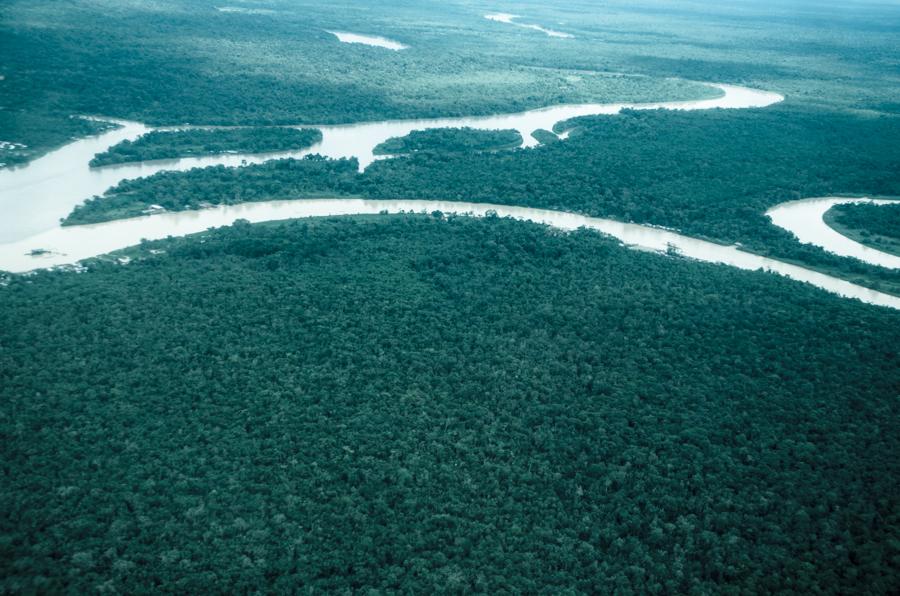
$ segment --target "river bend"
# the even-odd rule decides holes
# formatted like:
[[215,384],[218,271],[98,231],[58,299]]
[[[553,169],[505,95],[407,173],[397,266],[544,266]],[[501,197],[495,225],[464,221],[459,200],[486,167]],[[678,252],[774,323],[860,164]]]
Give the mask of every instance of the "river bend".
[[[553,130],[555,124],[575,117],[618,113],[624,109],[666,109],[685,110],[764,107],[783,100],[779,94],[726,85],[712,85],[723,93],[715,99],[679,102],[564,105],[513,114],[482,117],[405,120],[314,127],[322,131],[322,141],[305,150],[263,154],[227,154],[89,168],[88,163],[94,155],[123,140],[133,140],[153,129],[137,122],[115,121],[120,127],[93,137],[77,140],[22,167],[0,171],[0,207],[7,216],[0,223],[0,270],[24,272],[39,268],[66,265],[150,240],[196,233],[240,219],[257,222],[305,217],[436,211],[481,217],[490,214],[547,225],[564,230],[591,229],[614,237],[632,248],[662,252],[673,251],[688,258],[750,270],[765,270],[811,284],[836,294],[871,304],[900,309],[900,298],[798,266],[742,251],[737,246],[726,246],[685,236],[669,230],[558,211],[495,204],[416,200],[312,199],[258,202],[189,211],[166,213],[89,225],[62,227],[58,224],[77,204],[127,179],[214,165],[232,167],[316,153],[331,158],[357,158],[362,169],[374,161],[373,149],[384,140],[431,128],[468,127],[479,129],[515,129],[524,137],[523,148],[538,144],[530,135],[537,129]],[[801,209],[819,209],[832,198],[791,202],[769,210],[773,222],[795,233],[801,241],[816,243],[831,251],[831,240],[806,235],[800,220],[789,216]],[[836,253],[861,258],[845,246]],[[814,222],[820,222],[825,208]]]
[[722,93],[719,97],[704,100],[671,102],[562,105],[511,114],[476,117],[400,120],[324,126],[304,125],[298,127],[320,129],[323,140],[307,149],[264,154],[226,154],[113,165],[91,169],[88,164],[94,155],[123,140],[133,140],[153,129],[140,123],[114,120],[121,128],[74,142],[20,167],[0,170],[0,209],[6,216],[0,220],[0,243],[19,240],[54,227],[80,203],[127,179],[149,176],[162,171],[182,171],[194,168],[218,165],[233,167],[282,158],[299,158],[309,154],[318,154],[330,158],[357,158],[362,170],[375,160],[374,148],[389,138],[406,136],[414,130],[461,127],[489,130],[515,129],[522,135],[524,148],[539,144],[530,134],[539,129],[552,130],[555,124],[580,116],[617,114],[624,109],[648,110],[652,109],[697,110],[720,108],[737,109],[768,106],[783,100],[782,96],[775,93],[728,85],[708,84]]

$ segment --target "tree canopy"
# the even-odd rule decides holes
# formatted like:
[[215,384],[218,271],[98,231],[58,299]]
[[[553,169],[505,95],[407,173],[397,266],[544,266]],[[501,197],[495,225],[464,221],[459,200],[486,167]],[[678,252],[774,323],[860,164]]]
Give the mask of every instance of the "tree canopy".
[[152,131],[133,141],[126,140],[111,147],[106,151],[95,156],[89,163],[93,167],[122,163],[215,154],[230,152],[241,153],[258,153],[305,149],[320,141],[322,137],[321,132],[315,129],[301,129],[282,127],[272,128],[195,129],[175,131]]
[[853,204],[836,205],[825,214],[825,221],[840,232],[862,243],[884,251],[900,254],[900,201],[895,205]]
[[236,224],[192,238],[148,243],[132,252],[130,265],[96,259],[83,274],[49,272],[11,279],[0,291],[0,429],[4,487],[0,494],[0,592],[168,591],[199,592],[224,585],[235,591],[569,592],[710,593],[889,593],[900,583],[900,401],[900,313],[856,303],[774,276],[630,251],[593,232],[556,233],[542,227],[499,219],[444,218],[437,215]]
[[483,151],[513,148],[520,146],[523,140],[520,133],[515,130],[481,130],[469,128],[438,128],[440,129],[417,130],[404,137],[391,138],[375,147],[374,155],[400,155],[418,152],[449,153]]

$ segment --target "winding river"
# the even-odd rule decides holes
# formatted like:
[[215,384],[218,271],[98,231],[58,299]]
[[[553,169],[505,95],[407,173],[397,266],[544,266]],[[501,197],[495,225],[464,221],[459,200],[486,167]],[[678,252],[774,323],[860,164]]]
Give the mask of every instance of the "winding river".
[[319,129],[323,134],[320,142],[304,150],[252,155],[227,154],[115,165],[92,169],[87,165],[94,155],[123,140],[133,140],[153,129],[140,123],[114,120],[120,128],[73,142],[22,167],[0,170],[0,210],[7,216],[0,221],[0,244],[20,240],[55,227],[76,205],[124,180],[152,175],[161,171],[182,171],[197,167],[220,165],[231,167],[264,162],[268,160],[318,154],[331,158],[357,158],[362,171],[375,160],[374,147],[390,138],[406,136],[414,130],[456,127],[467,127],[485,130],[515,129],[522,135],[524,148],[538,145],[531,133],[540,129],[552,130],[555,124],[580,116],[617,114],[624,109],[647,110],[651,109],[698,110],[717,108],[735,109],[768,106],[783,100],[779,94],[726,85],[709,85],[721,94],[713,99],[674,102],[562,105],[511,114],[475,117],[383,121],[342,125],[302,126]]
[[[708,262],[725,264],[747,270],[763,269],[811,284],[846,297],[856,298],[868,303],[900,309],[900,298],[872,290],[798,266],[745,252],[734,246],[726,246],[689,237],[663,229],[558,211],[502,205],[429,200],[304,199],[247,203],[209,208],[197,211],[175,212],[88,225],[55,228],[24,241],[0,245],[0,262],[6,270],[27,271],[36,267],[66,264],[137,244],[142,238],[150,240],[201,232],[211,227],[227,225],[238,219],[259,222],[303,217],[437,211],[482,217],[489,214],[547,225],[564,230],[593,229],[617,238],[630,247],[661,252],[673,249],[684,256]],[[54,252],[38,257],[29,256],[26,252],[35,246],[52,248]]]
[[824,222],[824,214],[835,205],[868,203],[877,205],[896,204],[896,200],[842,197],[823,197],[806,199],[782,203],[768,210],[766,214],[774,224],[793,233],[801,242],[818,246],[838,255],[855,258],[868,263],[889,268],[900,269],[900,256],[884,252],[864,245],[841,234]]
[[516,19],[520,18],[519,16],[506,13],[486,14],[485,16],[486,19],[516,26],[541,32],[548,36],[558,38],[571,39],[575,37],[570,34],[545,28],[539,25],[533,24],[525,24],[517,22]]
[[[363,169],[374,161],[373,148],[387,139],[430,128],[467,127],[482,129],[514,129],[522,133],[524,148],[538,144],[530,135],[537,129],[553,130],[555,124],[579,116],[619,113],[623,109],[670,109],[683,110],[764,107],[783,100],[779,94],[726,85],[709,85],[722,91],[719,98],[682,102],[564,105],[514,114],[479,117],[391,121],[316,127],[322,131],[322,141],[305,150],[266,154],[240,155],[229,154],[89,168],[87,164],[94,155],[121,141],[134,139],[152,129],[137,122],[116,121],[120,128],[71,143],[23,167],[0,171],[0,207],[7,216],[0,223],[0,269],[13,272],[70,264],[139,243],[141,239],[156,239],[195,233],[243,219],[253,222],[317,216],[439,211],[480,217],[490,214],[572,230],[583,227],[611,235],[630,247],[661,252],[673,250],[689,258],[751,270],[763,269],[805,282],[840,295],[877,305],[900,309],[900,298],[794,265],[745,252],[734,246],[726,246],[689,237],[665,229],[557,211],[503,205],[425,200],[312,199],[259,202],[155,215],[82,226],[60,227],[58,221],[84,200],[126,179],[151,175],[157,172],[218,165],[233,167],[275,159],[317,153],[330,158],[355,157]],[[769,212],[774,222],[796,233],[789,213],[806,208],[808,200],[781,205]],[[827,199],[861,202],[868,199]]]

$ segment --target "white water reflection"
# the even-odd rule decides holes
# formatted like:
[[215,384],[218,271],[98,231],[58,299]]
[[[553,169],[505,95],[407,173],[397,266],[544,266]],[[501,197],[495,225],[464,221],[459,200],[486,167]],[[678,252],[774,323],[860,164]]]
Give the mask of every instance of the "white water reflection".
[[[337,216],[386,213],[439,211],[482,217],[490,213],[505,217],[547,225],[564,230],[591,229],[610,235],[635,248],[662,252],[673,250],[684,256],[703,261],[724,264],[747,270],[763,269],[805,282],[842,296],[858,299],[868,303],[900,309],[900,298],[875,291],[798,266],[741,251],[733,246],[726,246],[688,237],[663,229],[549,210],[492,204],[422,200],[302,199],[298,200],[259,202],[135,218],[82,226],[59,227],[17,242],[0,245],[0,269],[22,272],[41,267],[76,263],[80,260],[137,244],[143,239],[155,239],[201,232],[211,227],[227,225],[239,219],[257,222],[315,216]],[[50,251],[38,257],[29,256],[29,251],[39,248]]]
[[564,38],[570,39],[575,37],[571,34],[548,29],[536,24],[525,24],[517,22],[513,19],[521,18],[519,16],[506,13],[485,14],[486,19],[507,24],[510,24],[518,27],[525,28],[541,32],[551,37]]
[[331,158],[357,158],[362,170],[375,160],[373,148],[390,138],[405,136],[414,130],[467,127],[485,130],[515,129],[523,136],[523,148],[539,144],[530,134],[538,129],[552,130],[556,123],[580,116],[615,114],[626,108],[642,110],[650,109],[697,110],[716,108],[741,108],[764,107],[784,100],[779,94],[734,86],[709,84],[723,93],[720,97],[703,100],[670,102],[563,105],[517,113],[490,116],[387,121],[339,125],[315,126],[302,125],[297,128],[318,128],[322,133],[322,141],[306,149],[264,154],[223,154],[89,168],[88,164],[94,155],[123,140],[133,140],[152,129],[140,123],[116,120],[121,128],[71,143],[22,167],[0,170],[0,210],[6,215],[0,222],[0,243],[16,241],[53,228],[79,204],[124,180],[148,176],[163,171],[182,171],[198,167],[221,165],[230,167],[259,163],[273,159],[302,157],[309,154],[318,154]]
[[217,11],[225,13],[230,13],[252,15],[272,15],[276,14],[276,11],[271,9],[228,6],[224,6],[222,7],[214,7]]
[[376,146],[393,137],[404,137],[413,131],[441,128],[470,128],[482,130],[496,130],[513,129],[518,131],[523,139],[522,147],[533,147],[539,144],[532,136],[533,132],[540,129],[552,130],[557,123],[574,118],[584,116],[617,114],[624,109],[647,110],[651,109],[696,110],[719,108],[737,109],[768,106],[784,100],[783,96],[773,93],[729,85],[708,84],[723,94],[713,99],[666,102],[563,105],[537,109],[519,113],[487,116],[385,121],[342,125],[317,126],[323,136],[321,142],[309,149],[308,153],[316,153],[333,158],[358,158],[361,171],[378,158],[372,153]]
[[401,120],[318,127],[323,135],[323,140],[308,151],[333,158],[354,157],[359,160],[360,168],[364,169],[376,159],[373,151],[375,147],[390,138],[406,136],[412,131],[439,128],[458,128],[465,127],[483,130],[496,130],[513,129],[518,131],[523,139],[522,147],[533,147],[539,144],[532,136],[533,132],[540,129],[552,130],[557,123],[577,117],[597,115],[614,115],[625,109],[643,110],[658,109],[685,110],[700,110],[718,108],[738,109],[768,106],[783,100],[783,96],[773,93],[729,85],[710,84],[723,94],[713,99],[667,102],[564,105],[532,110],[520,113],[477,117],[444,118],[409,120]]
[[838,255],[855,258],[871,264],[895,269],[900,268],[900,256],[884,252],[864,245],[841,234],[824,222],[824,214],[835,205],[866,203],[879,205],[900,204],[900,202],[881,199],[838,197],[826,197],[799,200],[782,203],[768,210],[766,214],[774,224],[793,233],[801,242],[818,246]]
[[332,31],[327,31],[339,39],[338,40],[343,43],[360,44],[388,49],[395,51],[403,50],[408,48],[408,46],[392,40],[379,36],[371,36],[352,33],[348,32]]
[[0,269],[17,272],[66,264],[136,244],[143,238],[156,239],[199,232],[243,218],[253,222],[311,216],[369,214],[383,212],[435,210],[481,216],[490,212],[569,230],[585,227],[607,233],[638,249],[661,251],[673,248],[688,257],[748,269],[767,269],[833,292],[874,304],[900,308],[898,298],[793,265],[746,253],[735,248],[685,237],[671,231],[560,212],[509,206],[432,201],[308,200],[263,202],[157,215],[84,226],[60,228],[57,222],[82,201],[126,179],[148,176],[161,171],[180,171],[212,165],[237,166],[316,153],[332,158],[354,157],[363,169],[375,159],[372,149],[389,138],[405,136],[414,130],[467,127],[485,130],[515,129],[522,135],[525,148],[538,144],[530,134],[537,129],[553,130],[556,123],[576,117],[617,113],[624,109],[663,109],[686,110],[764,107],[783,100],[779,94],[726,85],[709,85],[722,91],[722,96],[713,99],[675,102],[562,105],[514,114],[474,117],[390,121],[318,127],[324,138],[308,149],[266,154],[224,154],[89,168],[88,163],[93,156],[124,140],[132,140],[152,129],[137,122],[116,121],[120,128],[71,143],[27,165],[0,171],[0,208],[6,216],[0,222]]

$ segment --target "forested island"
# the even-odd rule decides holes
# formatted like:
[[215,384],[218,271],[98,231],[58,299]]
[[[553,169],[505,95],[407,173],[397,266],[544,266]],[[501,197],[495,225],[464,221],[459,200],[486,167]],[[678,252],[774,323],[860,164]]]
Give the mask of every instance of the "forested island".
[[[560,42],[489,21],[455,1],[447,2],[423,20],[423,7],[414,3],[366,4],[363,11],[302,0],[291,3],[275,0],[267,11],[227,10],[210,0],[161,0],[156,11],[137,11],[132,4],[95,6],[35,0],[7,0],[0,9],[0,30],[4,60],[0,68],[0,141],[27,145],[28,156],[0,159],[7,164],[22,163],[82,133],[70,121],[71,115],[88,114],[134,120],[164,126],[188,122],[215,125],[325,124],[397,118],[459,116],[513,112],[563,103],[662,101],[714,97],[719,92],[694,81],[731,82],[788,93],[810,106],[897,114],[899,104],[893,82],[883,77],[894,43],[891,5],[867,5],[865,12],[842,6],[801,3],[823,29],[837,32],[825,40],[790,15],[794,5],[717,6],[714,27],[696,28],[697,20],[711,16],[692,8],[635,11],[634,21],[611,21],[591,0],[567,0],[566,6],[532,4],[527,12],[536,22],[555,23],[566,15],[578,14],[577,39]],[[368,47],[337,43],[328,30],[338,25],[349,30],[366,30],[376,23],[382,35],[403,37],[414,51],[373,55]],[[767,26],[744,31],[746,44],[730,45],[734,26],[750,18]],[[864,31],[864,47],[847,42]],[[811,43],[823,51],[802,53]],[[65,23],[63,29],[46,24]]]
[[[133,120],[161,126],[195,123],[227,126],[325,124],[404,118],[483,115],[521,111],[558,103],[677,100],[714,97],[721,92],[692,81],[608,73],[608,61],[592,62],[589,67],[570,57],[571,50],[532,44],[513,31],[497,30],[480,15],[461,15],[451,4],[433,7],[433,19],[422,19],[423,5],[373,4],[367,1],[360,10],[300,0],[258,13],[249,9],[229,11],[211,0],[160,0],[156,10],[138,10],[131,4],[78,5],[41,0],[9,0],[0,7],[0,125],[0,140],[28,145],[31,158],[70,140],[70,115],[89,114]],[[415,50],[397,55],[379,54],[376,61],[366,46],[338,43],[329,31],[339,23],[342,29],[366,31],[376,23],[385,36],[399,35],[415,44]],[[66,23],[61,28],[46,23]]]
[[48,116],[34,114],[19,110],[4,109],[0,108],[0,168],[23,165],[41,156],[50,148],[62,145],[79,138],[100,133],[117,125],[108,122],[54,113]]
[[593,592],[597,586],[647,593],[772,592],[888,592],[900,582],[897,550],[900,434],[896,431],[900,313],[862,305],[774,276],[630,251],[593,232],[555,233],[539,226],[498,219],[431,216],[382,216],[231,226],[194,237],[149,243],[132,251],[128,266],[95,259],[82,274],[51,272],[12,278],[0,292],[0,426],[4,471],[0,588],[9,592],[83,592],[103,583],[123,592],[198,591],[225,584],[238,591],[352,591],[361,586],[386,592]]
[[826,223],[841,233],[857,241],[877,249],[895,254],[900,254],[900,201],[895,205],[847,204],[833,206],[825,215],[824,219]]
[[551,144],[560,141],[559,136],[555,133],[548,130],[540,129],[532,132],[532,137],[540,143],[543,144]]
[[352,196],[362,189],[359,179],[358,162],[354,159],[329,160],[314,154],[300,159],[282,159],[240,168],[217,166],[180,172],[162,172],[150,177],[123,181],[103,196],[91,199],[80,205],[63,221],[61,225],[76,225],[144,215],[152,204],[170,211],[202,208],[207,205],[230,204],[260,200],[324,197]]
[[519,147],[522,143],[522,138],[517,130],[480,130],[469,128],[441,128],[439,129],[417,130],[404,137],[397,137],[389,139],[374,148],[374,155],[402,155],[417,152],[450,153],[488,151],[492,151]]
[[[68,266],[0,277],[0,594],[680,594],[898,594],[900,574],[900,311],[857,302],[784,277],[633,250],[597,233],[554,229],[490,216],[475,219],[434,212],[236,224],[140,245]],[[530,206],[662,226],[900,295],[900,270],[873,266],[805,244],[767,219],[765,210],[786,200],[836,195],[900,196],[900,6],[890,2],[620,0],[539,2],[412,1],[222,0],[3,0],[0,7],[0,242],[36,268],[63,253],[50,239],[115,231],[51,227],[78,202],[65,225],[143,215],[275,199],[338,197],[436,199]],[[670,102],[718,97],[720,89],[699,81],[775,93],[785,101],[759,109],[625,112],[577,119],[532,133],[540,147],[496,151],[503,132],[433,131],[387,142],[405,151],[360,169],[357,159],[282,159],[245,167],[166,172],[105,187],[117,172],[71,159],[67,147],[46,161],[37,158],[78,138],[93,153],[105,147],[91,138],[123,119],[163,130],[113,150],[97,162],[296,148],[280,134],[315,142],[311,128],[393,120],[498,115],[569,104]],[[897,245],[897,207],[846,206],[825,216],[835,229],[885,251]],[[330,30],[401,40],[403,51],[340,42]],[[125,223],[131,231],[198,219],[187,214]],[[515,26],[484,17],[497,9],[516,13]],[[47,180],[73,180],[67,196]],[[137,177],[162,165],[126,166]]]
[[175,211],[205,203],[214,204],[258,200],[355,195],[373,198],[420,198],[502,203],[555,209],[675,228],[687,234],[730,244],[738,241],[754,252],[797,263],[885,291],[900,293],[900,273],[833,255],[818,247],[798,243],[794,236],[774,226],[764,213],[769,207],[787,200],[841,193],[850,189],[884,195],[900,195],[896,166],[900,161],[900,120],[890,117],[862,119],[851,116],[802,111],[787,106],[752,110],[705,112],[629,111],[619,115],[580,118],[560,125],[559,129],[573,129],[569,139],[528,150],[512,152],[454,152],[452,144],[446,151],[414,153],[405,158],[377,161],[359,175],[351,164],[312,158],[254,165],[234,170],[214,168],[160,174],[123,183],[78,208],[65,220],[65,224],[90,223],[140,214],[154,203]]
[[231,152],[236,153],[258,153],[305,149],[320,141],[322,137],[321,132],[315,129],[301,129],[285,127],[269,128],[201,129],[193,129],[174,131],[152,131],[133,141],[126,140],[111,147],[105,152],[96,155],[90,162],[91,168],[122,163],[218,154]]

